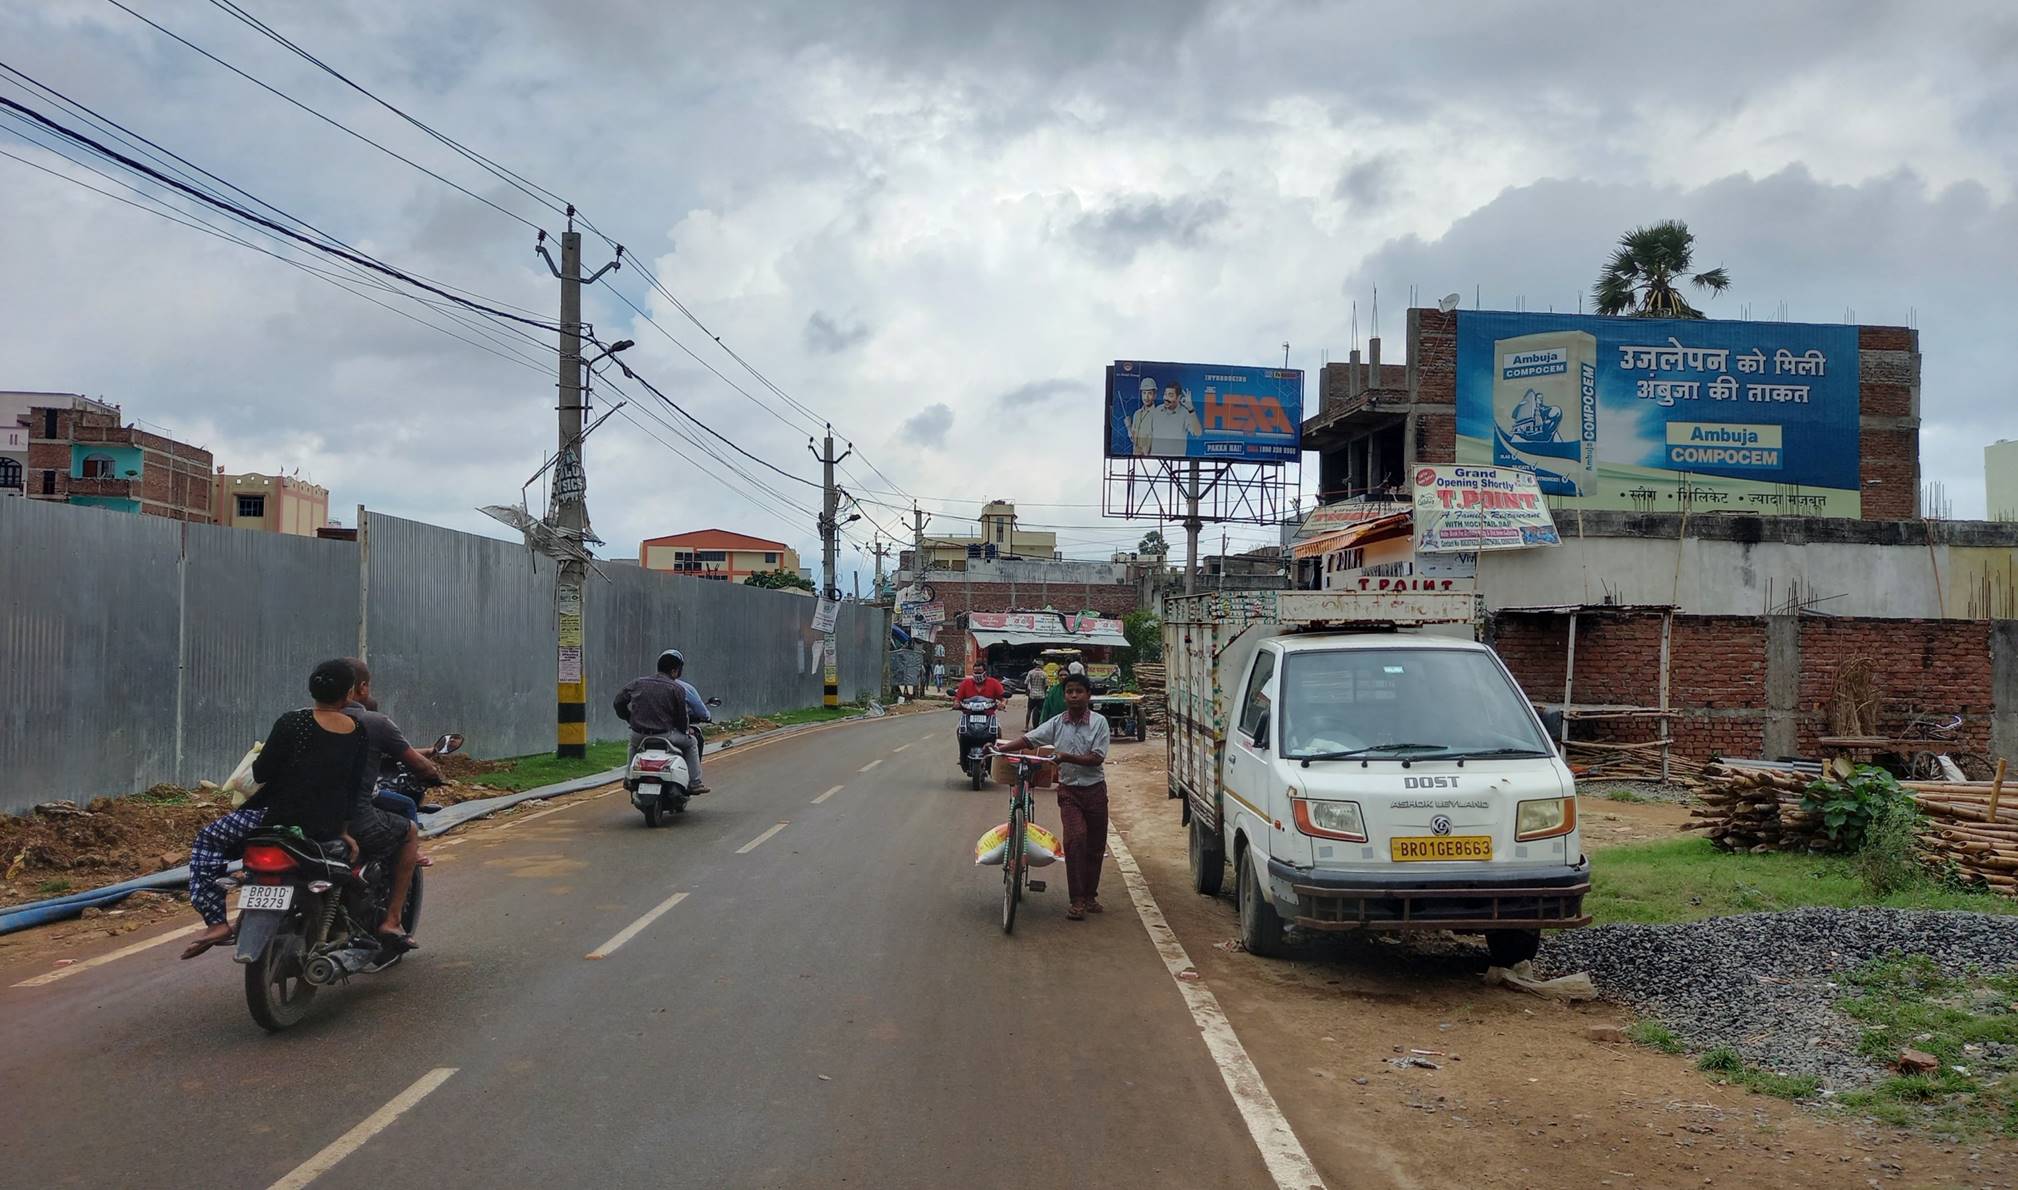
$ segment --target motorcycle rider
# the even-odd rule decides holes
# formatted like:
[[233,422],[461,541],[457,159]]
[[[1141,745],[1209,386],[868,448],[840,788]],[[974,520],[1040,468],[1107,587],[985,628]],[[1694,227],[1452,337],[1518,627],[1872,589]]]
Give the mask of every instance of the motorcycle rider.
[[684,657],[676,650],[670,650],[676,661],[672,675],[684,691],[689,720],[689,730],[682,738],[681,750],[690,774],[689,795],[697,796],[711,792],[713,788],[702,781],[702,747],[698,724],[713,722],[710,709],[693,684],[684,678]]
[[[637,754],[645,738],[658,736],[677,746],[689,739],[690,721],[685,689],[674,677],[685,661],[678,651],[669,649],[659,655],[655,672],[635,679],[622,688],[612,703],[615,713],[630,726],[630,745],[626,763]],[[688,778],[695,779],[691,766]]]
[[[955,694],[956,706],[974,698],[991,700],[994,709],[1000,711],[1006,696],[1005,691],[999,680],[989,674],[985,658],[977,657],[973,664],[971,674],[962,680]],[[961,763],[965,763],[967,746],[965,738],[956,734],[956,756]]]

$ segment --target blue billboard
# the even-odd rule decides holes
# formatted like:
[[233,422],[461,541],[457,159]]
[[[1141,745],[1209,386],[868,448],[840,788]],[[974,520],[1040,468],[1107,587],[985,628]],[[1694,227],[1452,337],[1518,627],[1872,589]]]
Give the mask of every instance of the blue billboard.
[[1303,377],[1301,369],[1142,361],[1116,361],[1107,371],[1105,454],[1111,458],[1163,458],[1255,462],[1294,462],[1299,459]]
[[1457,463],[1531,470],[1552,506],[1658,511],[1685,506],[1711,510],[1860,516],[1858,327],[1840,325],[1607,317],[1462,310],[1456,317]]

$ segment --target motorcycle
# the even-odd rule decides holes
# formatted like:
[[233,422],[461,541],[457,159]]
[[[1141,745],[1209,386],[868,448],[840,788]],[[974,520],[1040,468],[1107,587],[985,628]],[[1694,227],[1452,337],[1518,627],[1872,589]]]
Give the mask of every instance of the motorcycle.
[[[357,975],[376,974],[398,964],[405,952],[386,953],[373,932],[385,915],[394,876],[390,859],[374,859],[354,867],[342,840],[315,841],[290,828],[258,831],[246,838],[241,873],[219,880],[220,887],[240,889],[235,961],[244,966],[247,1004],[256,1024],[276,1033],[302,1020],[318,992]],[[400,924],[409,935],[417,928],[423,893],[423,872],[416,869]]]
[[654,735],[644,738],[629,763],[624,784],[633,805],[642,812],[647,828],[657,827],[663,819],[684,811],[689,800],[690,778],[683,755],[667,736]]
[[[391,772],[382,776],[377,785],[377,791],[396,793],[414,801],[424,814],[434,812],[440,808],[424,804],[423,797],[433,783],[416,770],[403,762],[397,762]],[[448,733],[439,736],[432,747],[422,755],[435,762],[463,747],[464,738],[461,734]],[[395,809],[391,805],[380,808]]]
[[985,698],[969,698],[960,703],[961,720],[958,729],[962,770],[969,776],[973,790],[980,790],[987,776],[992,757],[992,744],[1001,737],[995,700]]

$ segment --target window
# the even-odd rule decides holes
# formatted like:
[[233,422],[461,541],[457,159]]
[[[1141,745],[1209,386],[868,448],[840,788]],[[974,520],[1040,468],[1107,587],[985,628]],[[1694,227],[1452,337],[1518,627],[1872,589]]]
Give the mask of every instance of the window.
[[1263,689],[1274,674],[1276,655],[1271,652],[1262,652],[1257,658],[1248,685],[1241,712],[1240,731],[1251,739],[1255,735],[1268,713],[1271,701]]
[[19,462],[10,458],[0,458],[0,488],[19,489],[23,487],[23,475],[22,468]]
[[56,480],[57,474],[54,469],[44,471],[42,475],[41,494],[46,495],[56,495]]
[[236,517],[243,519],[264,519],[264,495],[237,495],[236,500]]
[[82,462],[81,473],[83,478],[91,479],[114,478],[115,461],[110,455],[92,454],[85,457]]
[[780,555],[775,552],[768,552],[763,555],[765,563],[769,565],[777,565],[780,560]]
[[1508,749],[1540,756],[1549,754],[1550,745],[1540,735],[1526,700],[1489,654],[1477,650],[1398,648],[1325,650],[1297,653],[1288,663],[1279,692],[1284,699],[1283,754],[1288,758],[1387,745],[1426,745],[1406,755],[1431,758],[1437,752],[1475,752]]
[[721,550],[698,550],[695,555],[699,560],[705,562],[723,562],[727,560],[726,552]]

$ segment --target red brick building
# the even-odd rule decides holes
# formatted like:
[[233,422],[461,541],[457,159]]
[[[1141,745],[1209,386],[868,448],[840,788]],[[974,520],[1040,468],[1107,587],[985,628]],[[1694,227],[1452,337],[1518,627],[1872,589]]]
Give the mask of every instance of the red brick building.
[[24,475],[27,497],[205,523],[214,523],[212,457],[209,451],[122,423],[120,415],[87,408],[36,407],[29,411],[27,460]]

